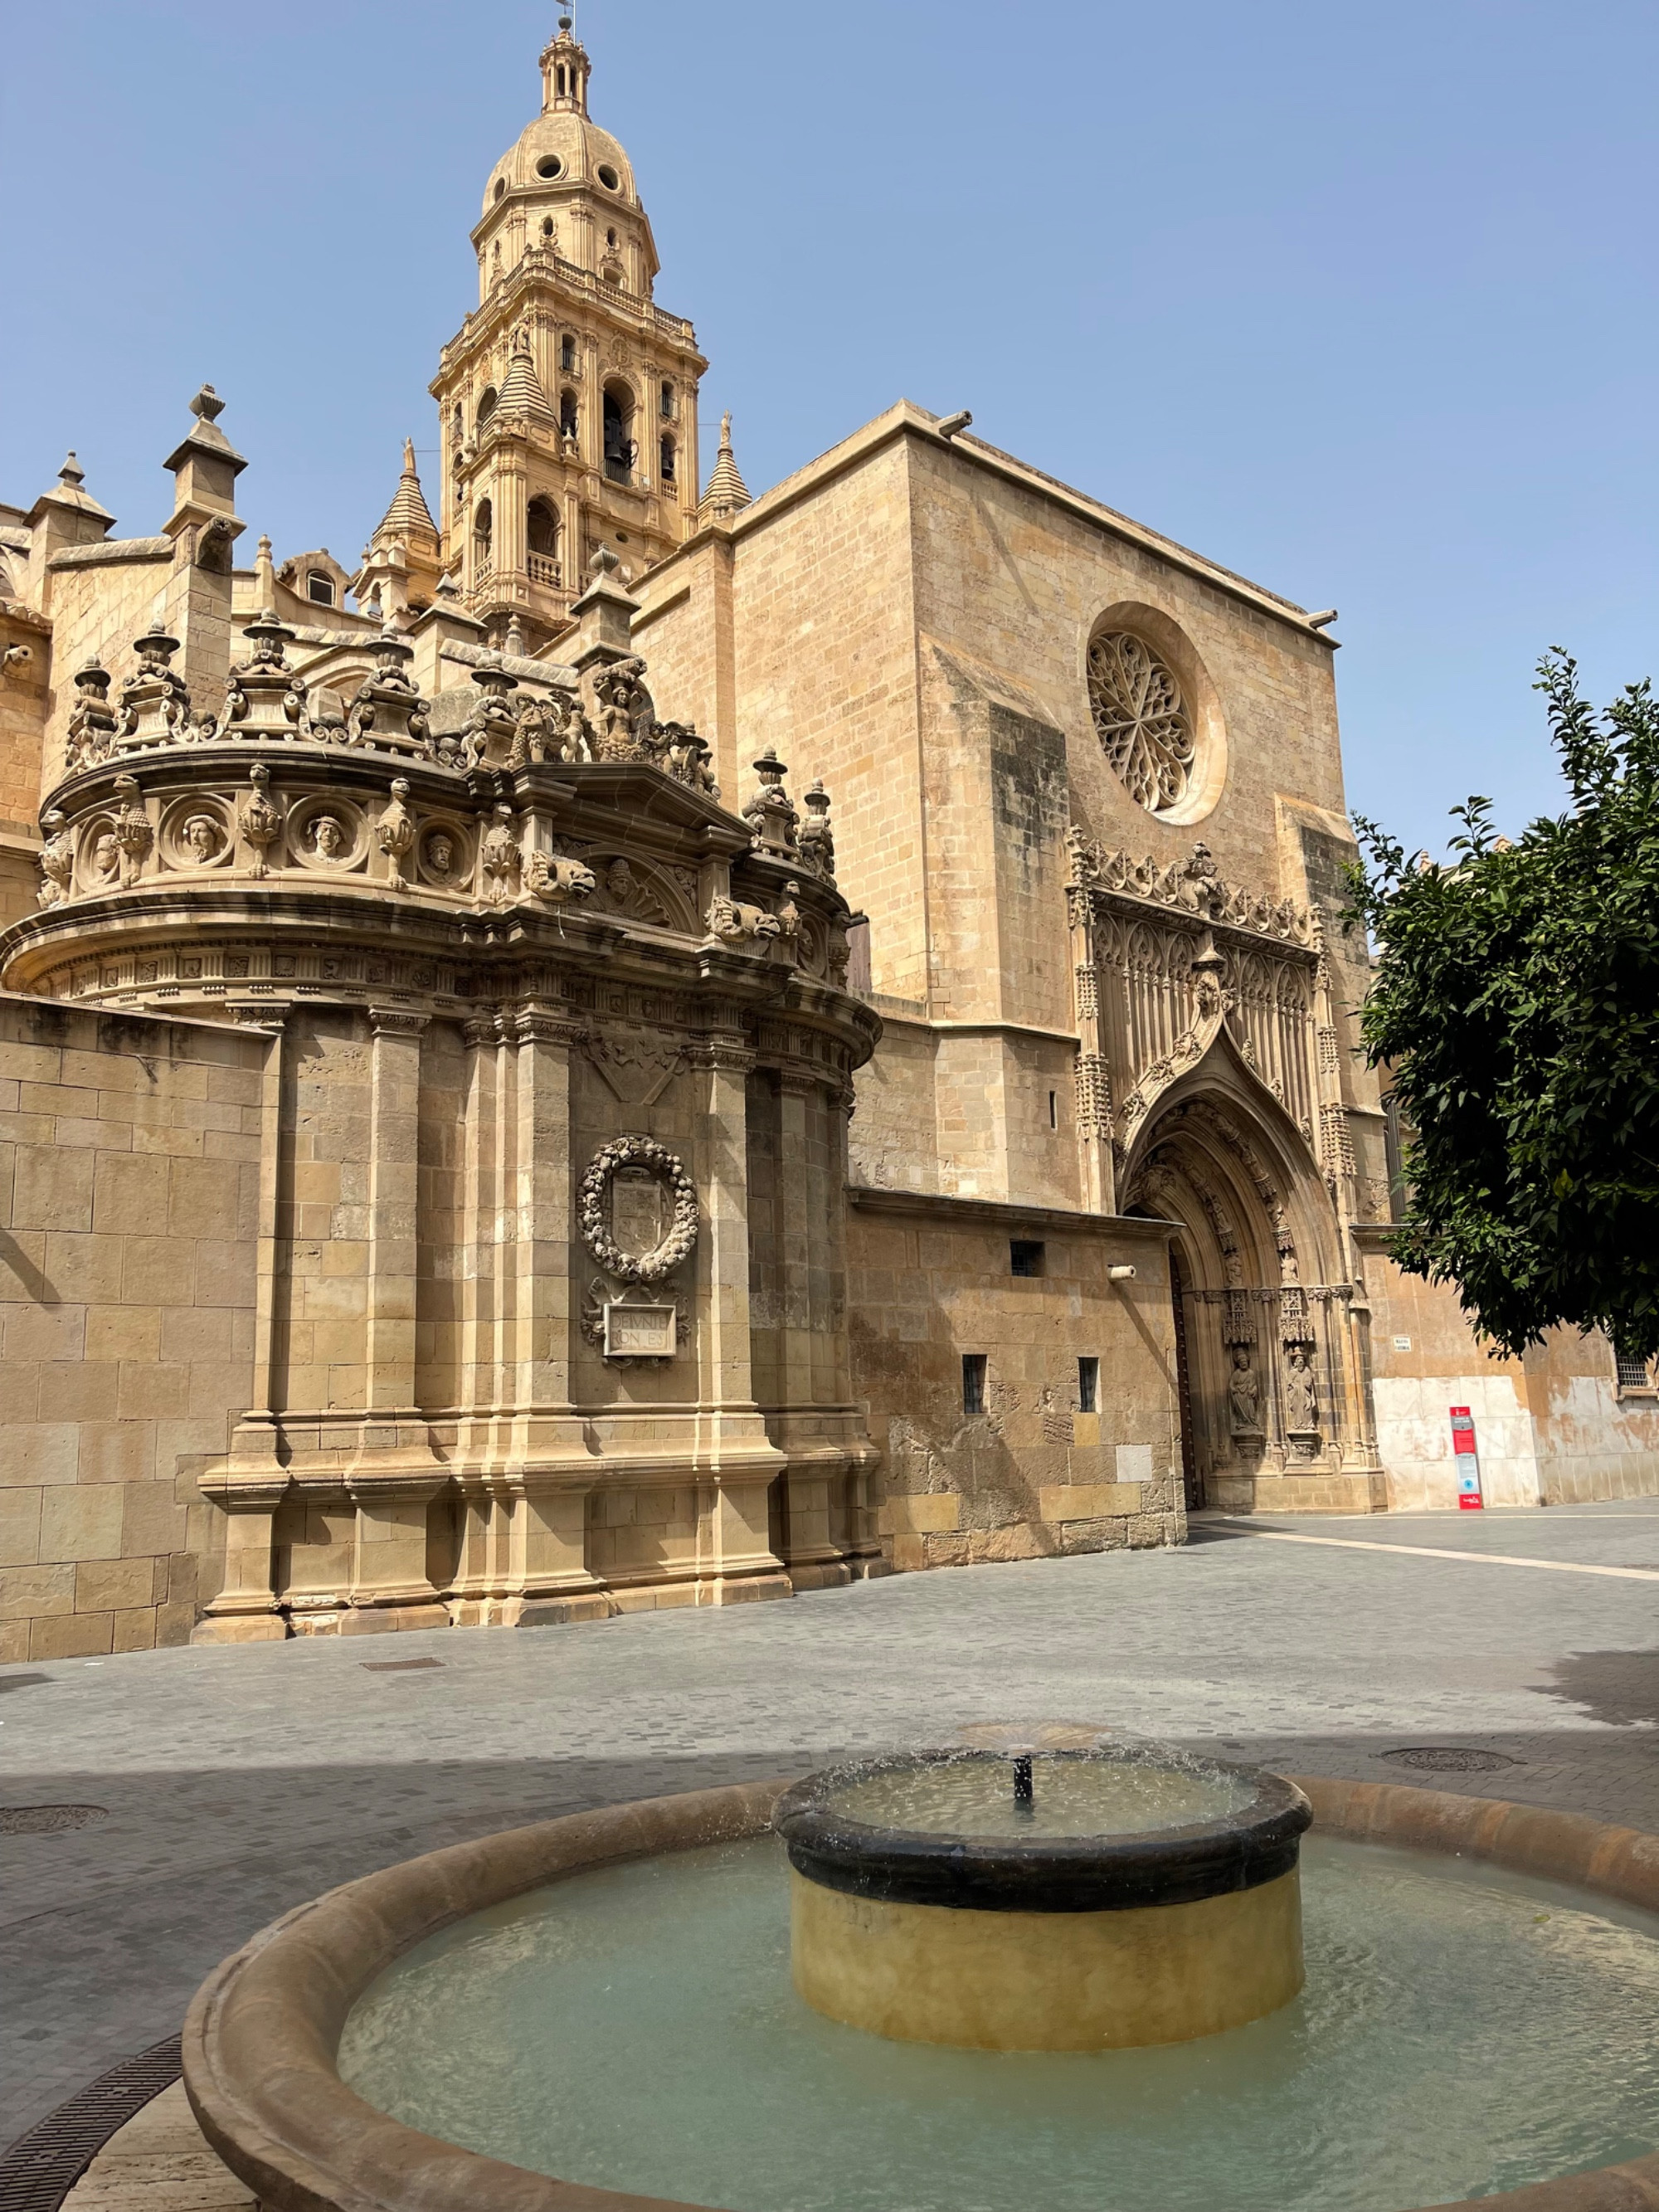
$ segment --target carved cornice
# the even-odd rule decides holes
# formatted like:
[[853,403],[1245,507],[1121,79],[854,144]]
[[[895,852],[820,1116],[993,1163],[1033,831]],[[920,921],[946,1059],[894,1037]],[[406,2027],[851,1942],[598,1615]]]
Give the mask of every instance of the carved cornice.
[[1073,828],[1066,834],[1071,865],[1068,891],[1092,898],[1098,905],[1131,915],[1155,909],[1195,929],[1206,927],[1248,939],[1269,941],[1276,952],[1316,962],[1322,946],[1317,918],[1289,899],[1279,900],[1224,881],[1206,846],[1198,842],[1186,860],[1162,867],[1152,855],[1140,860],[1123,851],[1108,851]]

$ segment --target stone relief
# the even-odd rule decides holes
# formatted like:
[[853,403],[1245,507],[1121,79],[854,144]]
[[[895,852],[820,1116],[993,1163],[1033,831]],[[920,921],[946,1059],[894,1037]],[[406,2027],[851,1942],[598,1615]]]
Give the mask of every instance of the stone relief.
[[[578,1218],[583,1241],[594,1260],[617,1281],[630,1284],[661,1284],[693,1251],[701,1227],[701,1212],[695,1185],[680,1159],[655,1139],[629,1134],[612,1140],[595,1153],[582,1180],[578,1196]],[[612,1188],[623,1175],[626,1197],[622,1218],[617,1219]],[[623,1237],[641,1249],[624,1249]]]
[[594,1066],[622,1103],[633,1107],[647,1108],[663,1093],[684,1062],[683,1048],[677,1041],[657,1031],[607,1024],[597,1024],[588,1036],[586,1049]]

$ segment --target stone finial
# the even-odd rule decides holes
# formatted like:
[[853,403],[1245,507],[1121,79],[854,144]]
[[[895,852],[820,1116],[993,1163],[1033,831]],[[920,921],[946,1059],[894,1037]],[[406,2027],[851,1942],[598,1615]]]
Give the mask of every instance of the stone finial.
[[189,404],[190,410],[202,421],[210,423],[215,422],[224,410],[225,402],[218,395],[210,383],[204,383]]
[[85,471],[79,466],[76,451],[70,448],[59,471],[59,483],[76,489],[85,482]]
[[830,818],[830,800],[821,779],[815,781],[804,795],[807,817],[798,833],[801,859],[824,879],[833,884],[835,878],[835,846]]
[[569,611],[577,625],[577,635],[568,650],[572,662],[580,671],[596,659],[621,658],[631,654],[631,628],[639,605],[617,576],[621,563],[611,548],[601,544],[594,550],[588,565],[592,580]]
[[757,848],[780,855],[798,858],[797,830],[798,813],[783,785],[787,766],[778,757],[775,746],[771,745],[752,763],[760,780],[759,787],[743,809],[744,817],[750,823]]

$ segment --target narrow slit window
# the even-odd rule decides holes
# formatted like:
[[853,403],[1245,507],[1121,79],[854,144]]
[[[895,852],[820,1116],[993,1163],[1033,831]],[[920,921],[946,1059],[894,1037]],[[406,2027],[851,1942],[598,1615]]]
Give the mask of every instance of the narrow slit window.
[[1045,1245],[1040,1241],[1016,1239],[1011,1241],[1010,1252],[1011,1273],[1017,1277],[1040,1277],[1044,1273]]
[[969,1415],[982,1414],[985,1410],[988,1356],[984,1354],[965,1354],[962,1360],[963,1413]]
[[1079,1409],[1081,1413],[1095,1413],[1097,1410],[1099,1359],[1096,1355],[1084,1355],[1078,1358],[1078,1382]]
[[1057,1091],[1050,1090],[1048,1095],[1048,1122],[1051,1130],[1056,1130],[1058,1126]]

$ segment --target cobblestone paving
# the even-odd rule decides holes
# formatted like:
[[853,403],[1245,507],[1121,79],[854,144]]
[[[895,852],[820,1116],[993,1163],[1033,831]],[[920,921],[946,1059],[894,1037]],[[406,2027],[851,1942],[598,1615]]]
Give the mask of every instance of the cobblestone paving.
[[[832,1754],[937,1741],[973,1719],[1056,1716],[1104,1720],[1283,1767],[1509,1796],[1659,1830],[1659,1500],[1532,1513],[1197,1523],[1188,1547],[918,1575],[767,1605],[514,1633],[483,1631],[192,1650],[0,1668],[0,1810],[49,1805],[101,1808],[87,1826],[0,1838],[0,2144],[119,2059],[174,2030],[199,1978],[253,1929],[321,1889],[419,1851],[492,1829],[606,1802],[806,1768]],[[1651,1582],[1424,1556],[1421,1547],[1650,1570]],[[1423,1771],[1387,1754],[1433,1747],[1484,1751],[1507,1763],[1478,1772]],[[1274,1530],[1344,1540],[1319,1547],[1261,1540]]]

